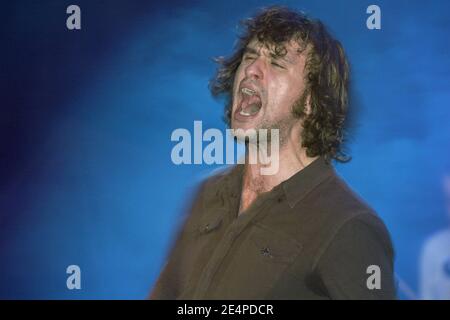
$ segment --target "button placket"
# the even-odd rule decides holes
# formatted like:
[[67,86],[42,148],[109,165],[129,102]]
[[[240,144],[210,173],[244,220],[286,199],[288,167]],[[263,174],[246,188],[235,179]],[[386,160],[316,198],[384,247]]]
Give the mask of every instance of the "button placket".
[[208,262],[205,268],[204,275],[199,281],[199,285],[198,285],[194,294],[194,299],[202,299],[209,288],[211,284],[213,278],[217,270],[228,253],[237,234],[231,223],[226,232],[226,235],[222,241],[221,241]]
[[[194,293],[194,299],[204,299],[206,294],[210,287],[218,270],[222,264],[222,263],[231,250],[236,239],[244,230],[257,221],[256,218],[261,219],[268,213],[270,208],[266,208],[266,210],[262,210],[269,200],[274,200],[273,195],[266,194],[247,209],[245,214],[236,218],[230,223],[225,231],[224,236],[214,251],[210,259],[206,265],[203,274],[204,276],[200,278],[199,283]],[[269,252],[267,257],[270,259],[271,252]],[[206,229],[207,224],[203,225]],[[208,228],[211,229],[211,223]]]

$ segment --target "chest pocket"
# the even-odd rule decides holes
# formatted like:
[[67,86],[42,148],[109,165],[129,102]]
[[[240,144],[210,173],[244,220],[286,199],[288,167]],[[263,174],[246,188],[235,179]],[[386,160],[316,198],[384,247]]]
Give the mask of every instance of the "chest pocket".
[[254,250],[260,258],[261,262],[285,265],[293,262],[298,255],[302,247],[296,240],[282,233],[276,233],[258,225],[254,227],[249,236],[249,240],[253,246],[252,250]]
[[270,292],[285,271],[301,253],[302,245],[293,238],[281,232],[278,232],[261,225],[252,225],[247,234],[241,243],[237,243],[227,257],[220,271],[220,280],[215,288],[217,289],[215,297],[226,299],[264,299]]

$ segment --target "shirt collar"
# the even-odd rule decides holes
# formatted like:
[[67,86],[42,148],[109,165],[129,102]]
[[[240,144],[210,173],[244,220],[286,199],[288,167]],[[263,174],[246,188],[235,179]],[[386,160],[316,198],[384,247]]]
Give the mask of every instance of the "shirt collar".
[[311,191],[327,178],[334,174],[334,167],[321,156],[286,180],[280,184],[283,189],[288,203],[291,209]]
[[[330,176],[334,175],[334,169],[332,165],[326,161],[324,157],[320,156],[306,167],[298,171],[292,176],[272,189],[273,193],[281,189],[284,194],[289,205],[292,208],[311,191],[323,181]],[[227,197],[238,199],[240,198],[242,187],[242,177],[244,168],[244,164],[238,164],[225,170],[219,176],[217,186],[222,186],[219,190],[215,190],[216,193],[225,193]]]

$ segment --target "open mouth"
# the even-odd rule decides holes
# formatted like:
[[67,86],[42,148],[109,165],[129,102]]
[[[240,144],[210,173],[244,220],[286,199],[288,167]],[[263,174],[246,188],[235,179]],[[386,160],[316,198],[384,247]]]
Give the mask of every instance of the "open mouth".
[[243,87],[240,91],[241,95],[241,100],[240,104],[235,113],[236,117],[238,114],[241,117],[251,117],[256,115],[260,110],[262,106],[261,98],[257,92],[247,87]]

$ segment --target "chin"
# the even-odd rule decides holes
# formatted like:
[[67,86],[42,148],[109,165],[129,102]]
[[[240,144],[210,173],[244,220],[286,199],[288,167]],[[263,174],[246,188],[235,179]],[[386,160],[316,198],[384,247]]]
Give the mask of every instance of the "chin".
[[255,126],[247,123],[238,125],[236,123],[232,124],[231,129],[233,129],[233,135],[237,140],[237,141],[241,143],[251,141],[257,141],[257,131]]
[[254,129],[252,130],[257,130],[258,126],[258,124],[253,122],[240,122],[235,120],[232,122],[231,129],[236,130],[240,129],[244,131]]

